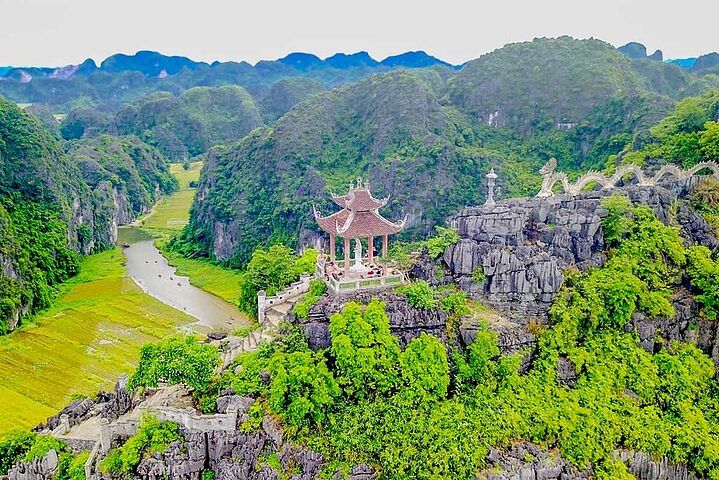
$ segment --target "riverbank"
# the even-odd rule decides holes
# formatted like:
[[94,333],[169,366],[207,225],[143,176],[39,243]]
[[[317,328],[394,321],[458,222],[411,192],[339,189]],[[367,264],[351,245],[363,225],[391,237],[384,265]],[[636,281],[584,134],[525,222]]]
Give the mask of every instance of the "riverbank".
[[[0,339],[0,435],[14,428],[30,429],[62,408],[76,395],[91,395],[101,389],[110,389],[119,376],[133,371],[141,346],[189,329],[205,331],[194,318],[144,293],[128,275],[123,254],[118,248],[83,258],[80,274],[62,285],[53,306],[10,335]],[[198,179],[201,165],[198,161],[185,171],[180,164],[172,164],[172,172],[179,178],[181,190],[161,200],[151,213],[139,222],[141,228],[160,238],[166,238],[186,224],[195,190],[188,185]],[[178,274],[189,276],[191,283],[235,305],[238,297],[238,271],[223,268],[204,260],[192,260],[168,253],[170,264],[178,267]]]
[[139,228],[156,238],[156,245],[170,265],[177,268],[177,274],[188,277],[191,285],[206,291],[236,306],[239,298],[239,282],[241,274],[239,270],[226,268],[213,263],[207,259],[190,259],[171,251],[166,248],[166,243],[170,236],[180,231],[187,223],[191,206],[196,190],[192,185],[199,181],[199,177],[203,162],[193,162],[187,171],[181,164],[171,164],[171,171],[179,181],[180,188],[176,193],[160,201],[150,213],[136,222]]
[[132,372],[142,344],[154,342],[188,328],[195,320],[191,317],[147,295],[126,275],[123,256],[118,248],[84,258],[81,273],[65,284],[53,307],[37,316],[35,320],[7,337],[0,338],[0,417],[0,434],[14,428],[31,428],[62,408],[76,395],[90,395],[101,389],[110,389],[119,375]]

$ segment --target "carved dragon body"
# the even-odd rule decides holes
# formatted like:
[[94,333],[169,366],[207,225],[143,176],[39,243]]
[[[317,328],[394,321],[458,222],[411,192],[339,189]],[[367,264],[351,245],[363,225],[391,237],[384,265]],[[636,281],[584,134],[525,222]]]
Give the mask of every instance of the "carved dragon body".
[[701,162],[689,169],[684,170],[674,164],[667,164],[663,166],[651,177],[646,176],[638,165],[626,165],[619,167],[615,173],[609,177],[600,172],[590,171],[583,175],[574,183],[570,184],[567,175],[561,172],[555,173],[557,162],[553,157],[539,170],[543,177],[541,190],[536,196],[541,197],[549,197],[554,195],[553,188],[556,183],[560,182],[565,193],[575,195],[579,193],[588,185],[595,182],[608,189],[612,189],[624,178],[629,175],[634,175],[637,179],[639,185],[655,185],[661,181],[670,178],[677,180],[685,180],[695,175],[702,170],[710,170],[715,177],[719,177],[719,163],[711,161]]

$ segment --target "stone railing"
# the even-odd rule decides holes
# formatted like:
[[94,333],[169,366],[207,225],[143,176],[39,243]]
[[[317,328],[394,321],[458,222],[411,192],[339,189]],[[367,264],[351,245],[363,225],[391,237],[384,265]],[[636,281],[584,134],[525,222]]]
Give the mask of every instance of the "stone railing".
[[238,411],[236,407],[229,407],[226,414],[199,415],[187,410],[170,407],[154,407],[151,411],[156,414],[160,420],[175,422],[194,432],[199,432],[206,433],[216,431],[234,432],[236,429],[236,424],[238,416]]
[[620,166],[614,174],[608,177],[600,172],[591,171],[581,176],[575,183],[571,184],[566,174],[562,172],[555,172],[557,164],[556,159],[551,159],[539,172],[544,176],[541,189],[537,196],[542,197],[554,196],[553,188],[556,183],[561,183],[564,192],[573,195],[577,195],[589,184],[596,183],[607,189],[614,188],[626,175],[634,175],[639,185],[655,185],[661,181],[672,180],[679,181],[688,179],[703,170],[710,170],[713,176],[719,177],[719,164],[713,161],[701,162],[686,171],[672,164],[663,165],[652,177],[646,175],[638,165],[628,165]]
[[369,278],[356,278],[338,279],[330,276],[326,283],[334,293],[341,293],[350,291],[361,290],[382,289],[398,285],[404,282],[404,278],[402,274],[388,274]]
[[294,298],[308,291],[311,278],[311,275],[301,275],[300,280],[292,284],[284,290],[276,295],[268,297],[265,292],[261,290],[257,294],[258,308],[257,319],[260,325],[264,323],[266,311],[270,309],[273,306]]

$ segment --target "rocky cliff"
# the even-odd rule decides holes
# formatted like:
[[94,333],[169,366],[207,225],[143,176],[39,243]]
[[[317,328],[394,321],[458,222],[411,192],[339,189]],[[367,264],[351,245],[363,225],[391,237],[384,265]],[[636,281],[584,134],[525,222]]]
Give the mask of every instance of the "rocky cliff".
[[[618,189],[584,192],[575,196],[561,195],[545,198],[512,199],[500,202],[491,207],[466,207],[451,219],[458,229],[461,241],[447,249],[440,263],[458,284],[472,296],[481,300],[503,313],[506,321],[496,326],[500,333],[500,344],[505,339],[505,351],[514,351],[531,344],[533,336],[526,327],[531,324],[546,323],[548,309],[562,286],[567,269],[584,270],[602,265],[605,260],[602,220],[607,213],[601,206],[602,199],[614,194],[624,194],[636,203],[650,206],[661,221],[678,226],[687,244],[701,244],[713,249],[719,248],[715,230],[691,207],[689,196],[700,179],[696,177],[689,180],[653,186],[629,185]],[[719,364],[718,328],[715,322],[703,321],[698,315],[698,307],[679,283],[674,300],[676,317],[647,320],[638,313],[629,328],[638,330],[643,347],[654,351],[655,338],[693,340]],[[472,342],[473,326],[466,324],[461,334],[465,341]],[[418,274],[436,282],[430,267],[421,270]]]
[[417,337],[423,332],[429,333],[445,341],[447,340],[447,315],[439,309],[427,310],[415,308],[409,304],[404,296],[389,291],[379,292],[370,292],[366,291],[343,295],[336,295],[326,294],[310,309],[310,313],[307,319],[293,318],[292,321],[300,325],[303,329],[307,337],[309,346],[314,349],[328,348],[330,346],[329,319],[335,312],[340,312],[348,302],[353,301],[366,305],[374,298],[378,299],[385,303],[385,310],[389,316],[390,328],[393,334],[400,340],[400,344],[404,346],[411,340]]
[[11,103],[0,99],[0,267],[0,334],[16,327],[22,318],[48,306],[55,286],[76,273],[79,266],[79,254],[87,254],[109,248],[116,243],[118,225],[129,223],[142,213],[146,213],[162,194],[172,191],[178,185],[169,172],[168,165],[159,152],[134,137],[115,137],[105,136],[81,142],[63,143],[45,128],[40,121]]

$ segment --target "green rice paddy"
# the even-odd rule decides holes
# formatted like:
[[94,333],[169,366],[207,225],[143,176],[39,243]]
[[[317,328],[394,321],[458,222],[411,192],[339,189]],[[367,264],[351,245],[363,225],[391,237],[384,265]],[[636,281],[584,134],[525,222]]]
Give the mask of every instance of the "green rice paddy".
[[180,230],[186,225],[189,218],[189,213],[196,189],[189,186],[190,182],[199,180],[199,176],[202,166],[202,162],[195,162],[190,165],[189,170],[185,170],[181,164],[171,164],[171,171],[180,184],[180,189],[172,195],[162,199],[145,218],[140,220],[141,227],[158,236],[164,236]]
[[173,234],[182,229],[189,219],[189,213],[196,190],[189,186],[190,182],[199,180],[200,171],[202,167],[202,162],[191,163],[190,169],[186,170],[179,164],[171,164],[171,171],[175,176],[180,184],[180,190],[159,202],[152,211],[140,223],[142,229],[158,238],[157,245],[172,266],[177,267],[177,274],[188,277],[192,285],[207,291],[219,297],[232,304],[236,304],[239,298],[239,283],[240,271],[219,266],[205,259],[191,259],[183,257],[164,248],[165,241]]
[[140,348],[144,343],[153,342],[173,334],[195,320],[145,294],[125,274],[122,254],[118,248],[84,258],[81,274],[67,282],[52,308],[40,314],[30,323],[0,340],[0,419],[0,434],[14,428],[31,428],[64,407],[76,395],[91,395],[99,390],[112,388],[118,377],[133,370]]
[[[126,275],[123,254],[118,248],[87,257],[83,260],[81,273],[64,284],[53,306],[13,333],[0,339],[0,435],[14,428],[31,428],[55,414],[77,395],[93,395],[99,390],[112,388],[119,375],[130,373],[134,368],[140,348],[145,343],[154,342],[188,328],[195,320],[146,294]],[[202,163],[194,163],[187,172],[177,163],[171,167],[180,182],[181,190],[162,200],[141,223],[142,227],[162,239],[181,229],[187,221],[195,189],[189,187],[189,182],[198,178]],[[238,272],[215,265],[206,260],[190,259],[167,253],[169,261],[178,268],[178,273],[189,276],[192,283],[232,303],[238,299]]]

